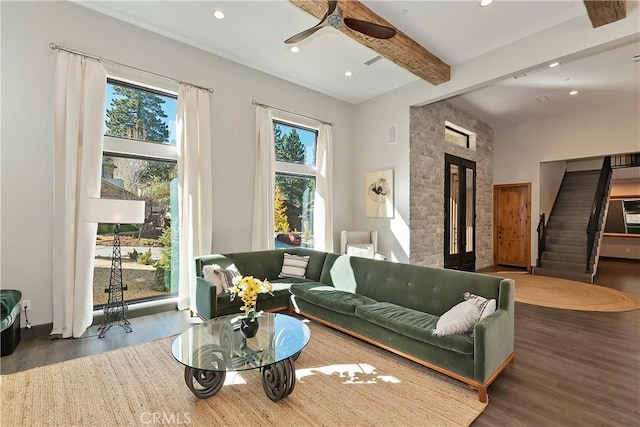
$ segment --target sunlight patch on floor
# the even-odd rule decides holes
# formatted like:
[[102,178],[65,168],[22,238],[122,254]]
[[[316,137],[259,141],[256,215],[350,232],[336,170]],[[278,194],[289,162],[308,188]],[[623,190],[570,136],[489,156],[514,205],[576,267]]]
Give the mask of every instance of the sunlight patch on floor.
[[367,384],[388,383],[400,383],[400,380],[392,376],[378,374],[375,367],[367,364],[337,364],[318,367],[302,369],[296,369],[296,375],[297,379],[304,383],[304,377],[312,376],[319,373],[330,376],[336,376],[343,379],[343,384]]

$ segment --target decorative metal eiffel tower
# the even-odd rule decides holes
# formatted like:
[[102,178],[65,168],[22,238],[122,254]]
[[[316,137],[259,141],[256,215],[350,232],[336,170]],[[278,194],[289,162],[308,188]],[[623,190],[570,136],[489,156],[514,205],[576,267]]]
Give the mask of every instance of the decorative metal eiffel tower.
[[127,285],[123,283],[122,276],[120,239],[119,232],[119,225],[116,223],[113,238],[113,249],[109,287],[105,289],[105,293],[109,293],[108,301],[104,307],[104,319],[102,324],[99,328],[99,338],[103,338],[111,326],[118,325],[123,327],[127,333],[132,332],[131,324],[126,317],[127,305],[124,301],[123,295],[123,291],[127,289]]

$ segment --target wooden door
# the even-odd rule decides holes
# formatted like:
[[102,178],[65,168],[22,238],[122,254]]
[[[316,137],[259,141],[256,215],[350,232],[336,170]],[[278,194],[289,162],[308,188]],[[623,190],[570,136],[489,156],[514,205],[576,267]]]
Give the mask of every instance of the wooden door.
[[474,162],[451,155],[445,153],[445,200],[444,211],[445,215],[444,258],[444,267],[454,269],[469,271],[474,271],[476,258],[475,241],[475,222],[476,184],[476,166]]
[[531,188],[531,183],[516,184],[494,185],[494,264],[500,265],[523,267],[530,271],[531,263],[531,214],[530,210]]

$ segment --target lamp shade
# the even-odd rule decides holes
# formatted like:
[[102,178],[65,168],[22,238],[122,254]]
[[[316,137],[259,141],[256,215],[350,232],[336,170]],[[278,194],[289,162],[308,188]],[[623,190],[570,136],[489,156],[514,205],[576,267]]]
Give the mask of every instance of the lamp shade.
[[88,198],[87,207],[85,220],[89,222],[119,224],[139,224],[144,222],[145,214],[145,202],[138,200],[105,199],[101,198]]

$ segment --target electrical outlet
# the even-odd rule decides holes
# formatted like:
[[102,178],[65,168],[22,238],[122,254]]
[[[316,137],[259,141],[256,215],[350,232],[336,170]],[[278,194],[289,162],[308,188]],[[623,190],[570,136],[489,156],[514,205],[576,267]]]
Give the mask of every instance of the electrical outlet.
[[631,252],[631,248],[627,247],[626,249],[626,253],[630,253]]
[[22,306],[23,310],[30,310],[31,308],[31,301],[29,300],[23,300],[22,302]]

